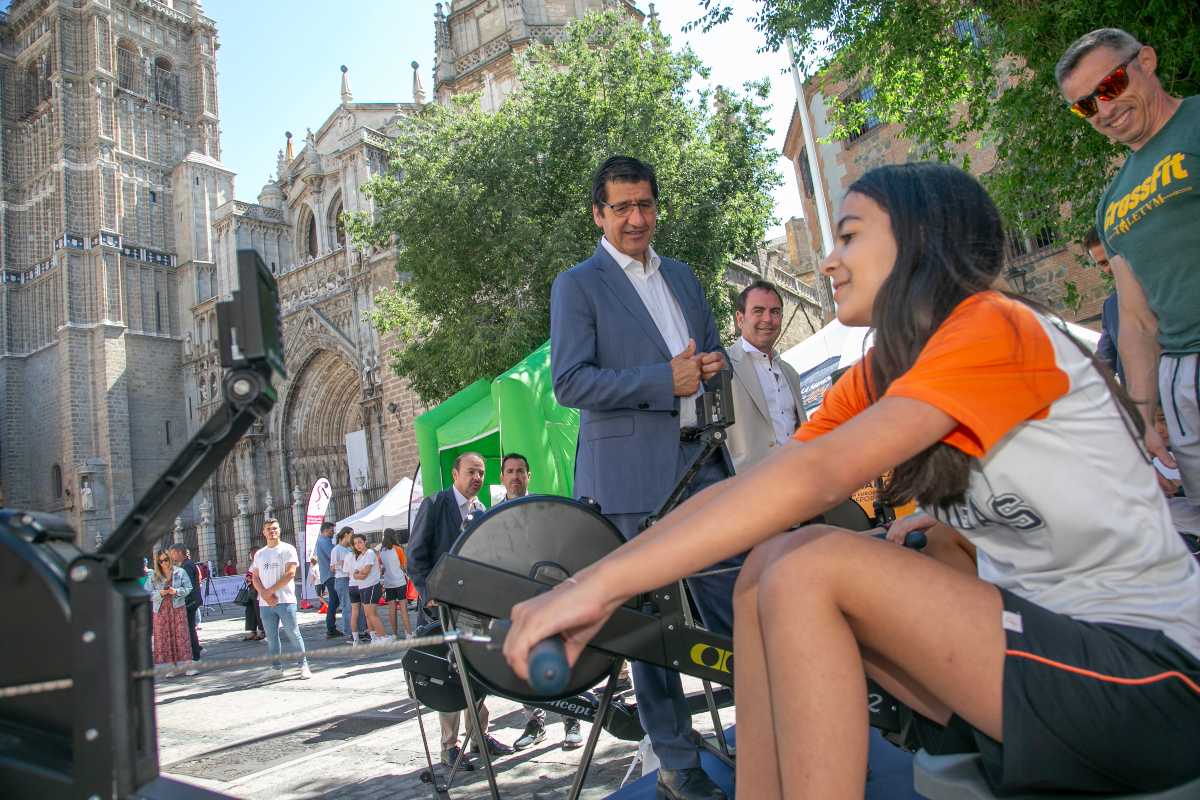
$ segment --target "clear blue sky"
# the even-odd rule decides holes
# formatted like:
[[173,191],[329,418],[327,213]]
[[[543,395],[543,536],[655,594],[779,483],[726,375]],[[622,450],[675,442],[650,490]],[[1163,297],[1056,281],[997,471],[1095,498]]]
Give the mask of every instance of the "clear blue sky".
[[[205,0],[205,13],[217,21],[220,45],[218,60],[223,162],[237,173],[237,198],[252,202],[275,167],[277,151],[284,146],[284,131],[292,130],[299,148],[307,127],[316,130],[339,103],[340,65],[347,64],[356,102],[406,102],[411,100],[411,61],[419,61],[426,91],[432,96],[434,0]],[[708,34],[680,32],[684,23],[697,16],[697,0],[656,0],[663,30],[671,35],[675,48],[688,42],[712,71],[710,83],[738,87],[745,81],[767,77],[772,80],[773,128],[772,146],[780,150],[795,97],[784,54],[757,54],[762,38],[744,19],[756,4],[738,0],[746,8],[735,20]],[[778,164],[785,183],[776,194],[776,216],[782,220],[802,214],[794,174],[782,158]],[[649,10],[647,0],[637,0],[643,11]]]

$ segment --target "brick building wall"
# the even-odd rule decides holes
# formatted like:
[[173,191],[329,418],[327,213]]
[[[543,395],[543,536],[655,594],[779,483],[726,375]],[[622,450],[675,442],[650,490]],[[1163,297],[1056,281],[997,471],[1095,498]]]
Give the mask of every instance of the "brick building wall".
[[[840,140],[820,141],[831,137],[832,126],[827,117],[825,97],[818,91],[815,80],[805,84],[805,95],[814,132],[821,176],[812,175],[803,138],[798,109],[794,108],[784,146],[784,153],[793,165],[805,212],[803,221],[812,242],[820,242],[820,234],[813,180],[824,179],[830,220],[835,220],[838,207],[847,189],[862,174],[878,166],[921,160],[922,156],[909,139],[902,138],[899,124],[880,124],[869,127],[850,141]],[[1099,312],[1108,291],[1099,270],[1092,266],[1078,243],[1064,241],[1057,232],[1010,231],[1009,251],[1005,273],[997,284],[998,288],[1020,292],[1048,306],[1068,320],[1099,329]],[[972,174],[983,175],[995,165],[995,149],[989,145],[978,148],[976,136],[959,147],[960,154],[970,154]],[[830,95],[846,95],[852,88],[847,82],[830,85]],[[1068,283],[1073,284],[1079,297],[1077,308],[1068,307]]]

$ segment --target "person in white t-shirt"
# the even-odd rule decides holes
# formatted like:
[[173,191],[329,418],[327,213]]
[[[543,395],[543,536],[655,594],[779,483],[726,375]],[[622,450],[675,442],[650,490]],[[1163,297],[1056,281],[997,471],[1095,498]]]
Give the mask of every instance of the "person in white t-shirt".
[[349,583],[349,593],[351,605],[351,628],[353,632],[353,643],[357,644],[360,640],[359,633],[355,628],[360,613],[364,615],[373,641],[388,641],[394,638],[385,634],[376,607],[383,594],[379,555],[368,546],[365,534],[355,533],[352,538],[352,552],[345,562],[347,570],[350,574]]
[[352,527],[344,526],[337,532],[336,543],[331,552],[330,561],[334,579],[334,590],[338,597],[338,604],[342,615],[343,629],[342,634],[354,631],[361,633],[366,631],[365,617],[357,617],[357,625],[352,625],[350,593],[350,574],[347,568],[347,559],[352,556],[351,539],[354,533]]
[[394,530],[389,528],[385,530],[379,552],[383,570],[383,580],[384,594],[391,614],[391,627],[394,635],[399,636],[399,625],[402,623],[407,638],[412,636],[412,628],[408,613],[408,603],[406,592],[408,577],[403,564],[403,551]]
[[299,652],[300,678],[309,679],[312,675],[308,665],[296,615],[296,592],[294,582],[299,563],[297,551],[292,545],[281,540],[278,519],[268,518],[264,520],[262,532],[267,545],[256,552],[252,563],[251,575],[254,587],[258,594],[259,611],[268,643],[269,653],[275,658],[272,669],[282,672],[283,666],[279,659],[281,630],[290,652]]

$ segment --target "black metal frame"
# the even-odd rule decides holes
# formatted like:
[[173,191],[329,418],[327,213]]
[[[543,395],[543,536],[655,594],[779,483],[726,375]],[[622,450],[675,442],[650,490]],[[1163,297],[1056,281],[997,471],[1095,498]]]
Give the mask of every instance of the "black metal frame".
[[[70,695],[56,695],[71,706],[71,747],[38,747],[38,743],[61,738],[56,733],[13,724],[0,703],[0,728],[14,740],[21,756],[0,760],[0,781],[6,784],[6,797],[55,798],[221,798],[226,796],[159,776],[153,678],[144,675],[152,669],[150,597],[138,583],[143,576],[142,554],[157,541],[255,420],[265,418],[277,398],[271,384],[272,371],[284,375],[278,353],[263,350],[278,340],[279,317],[274,281],[254,251],[238,251],[240,291],[218,305],[223,364],[229,367],[222,384],[225,403],[191,440],[95,553],[80,553],[63,569],[53,560],[40,555],[38,571],[53,593],[64,591],[69,599],[69,641],[61,644],[73,652]],[[48,539],[65,540],[62,529],[49,536],[32,514],[6,519],[4,533],[37,546]],[[230,347],[230,329],[236,329],[240,350],[236,359]],[[56,635],[53,626],[38,626],[44,636]],[[274,304],[274,318],[262,318]]]

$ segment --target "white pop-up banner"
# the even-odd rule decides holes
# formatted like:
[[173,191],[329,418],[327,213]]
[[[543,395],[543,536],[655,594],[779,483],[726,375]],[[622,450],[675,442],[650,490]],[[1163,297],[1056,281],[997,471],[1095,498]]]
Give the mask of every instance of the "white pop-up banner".
[[316,481],[311,491],[307,507],[303,532],[303,539],[298,550],[303,555],[300,573],[303,599],[315,599],[316,593],[309,579],[310,562],[314,554],[321,527],[331,496],[331,486],[328,480],[322,477]]

